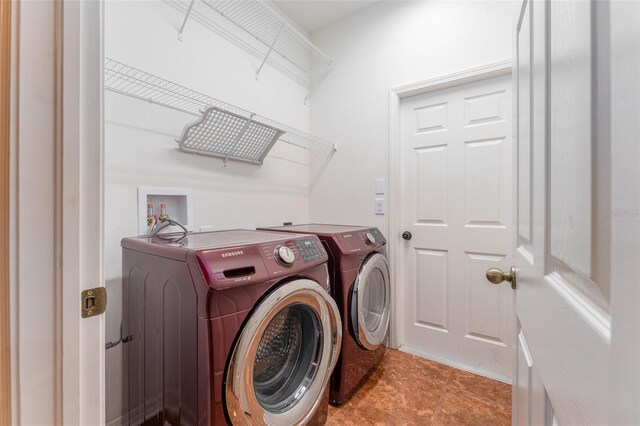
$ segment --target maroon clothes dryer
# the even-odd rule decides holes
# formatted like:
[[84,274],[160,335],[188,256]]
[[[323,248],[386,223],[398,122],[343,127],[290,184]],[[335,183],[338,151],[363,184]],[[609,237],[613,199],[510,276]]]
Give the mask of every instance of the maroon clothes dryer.
[[382,358],[385,350],[384,345],[388,328],[390,313],[390,297],[391,285],[386,250],[386,240],[378,228],[355,226],[316,224],[308,224],[267,228],[261,228],[266,230],[291,233],[310,234],[318,236],[329,253],[329,268],[332,285],[332,293],[337,303],[342,317],[343,341],[341,354],[331,379],[330,403],[337,405],[343,404],[355,393]]
[[123,239],[123,335],[127,337],[123,349],[123,403],[128,424],[183,425],[266,424],[270,425],[323,424],[327,416],[329,379],[337,360],[341,343],[342,326],[336,304],[329,294],[327,254],[317,236],[236,230],[193,234],[173,234]]

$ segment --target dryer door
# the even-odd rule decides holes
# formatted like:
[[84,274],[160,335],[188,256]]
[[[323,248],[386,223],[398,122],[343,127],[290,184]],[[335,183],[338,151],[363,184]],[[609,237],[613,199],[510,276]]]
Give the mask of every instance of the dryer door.
[[388,263],[384,255],[376,253],[367,258],[361,267],[353,287],[350,309],[351,313],[351,325],[357,342],[365,349],[373,350],[383,344],[387,332],[390,315],[390,279]]
[[322,398],[340,351],[342,335],[342,326],[337,306],[329,294],[316,282],[306,279],[299,279],[282,285],[266,297],[256,308],[244,326],[236,342],[227,367],[224,389],[227,415],[233,424],[291,425],[304,423],[310,419],[322,402]]

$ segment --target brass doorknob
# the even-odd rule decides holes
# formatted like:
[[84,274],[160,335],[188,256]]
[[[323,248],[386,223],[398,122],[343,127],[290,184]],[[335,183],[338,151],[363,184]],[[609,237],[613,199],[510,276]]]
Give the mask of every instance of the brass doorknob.
[[516,268],[512,266],[509,272],[506,273],[500,269],[494,268],[489,269],[486,273],[486,277],[488,281],[494,284],[499,284],[505,281],[510,282],[512,289],[516,289]]

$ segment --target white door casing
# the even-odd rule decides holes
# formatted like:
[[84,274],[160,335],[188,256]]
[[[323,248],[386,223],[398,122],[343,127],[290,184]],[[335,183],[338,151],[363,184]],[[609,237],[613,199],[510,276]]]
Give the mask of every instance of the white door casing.
[[102,286],[102,187],[101,66],[102,62],[101,35],[102,2],[39,2],[21,1],[14,4],[14,63],[12,79],[12,207],[11,264],[12,296],[12,416],[14,424],[46,424],[95,425],[104,423],[104,324],[102,316],[83,320],[80,313],[80,292],[87,288]]
[[80,310],[80,293],[86,289],[104,286],[103,262],[103,175],[103,86],[102,82],[103,52],[103,2],[92,1],[86,2],[65,1],[61,8],[63,26],[62,35],[63,50],[62,61],[62,155],[60,159],[61,201],[56,207],[56,214],[60,217],[62,277],[64,282],[60,302],[61,316],[62,379],[61,412],[64,425],[99,425],[105,423],[105,315],[83,319]]
[[399,242],[400,283],[402,287],[400,295],[399,341],[401,349],[509,382],[512,373],[513,295],[510,288],[490,285],[484,278],[485,269],[495,267],[506,268],[509,263],[512,244],[512,206],[511,75],[491,76],[471,82],[464,80],[453,86],[403,99],[400,108],[399,232],[410,231],[413,239]]

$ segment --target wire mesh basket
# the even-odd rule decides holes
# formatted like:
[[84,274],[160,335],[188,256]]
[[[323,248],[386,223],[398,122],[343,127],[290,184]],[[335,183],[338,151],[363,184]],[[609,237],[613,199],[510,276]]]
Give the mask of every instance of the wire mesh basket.
[[253,120],[253,116],[246,117],[226,111],[216,107],[210,107],[204,111],[198,120],[185,126],[181,136],[177,140],[182,150],[224,158],[225,162],[229,159],[244,161],[262,165],[264,159],[275,143],[283,135],[284,131]]

